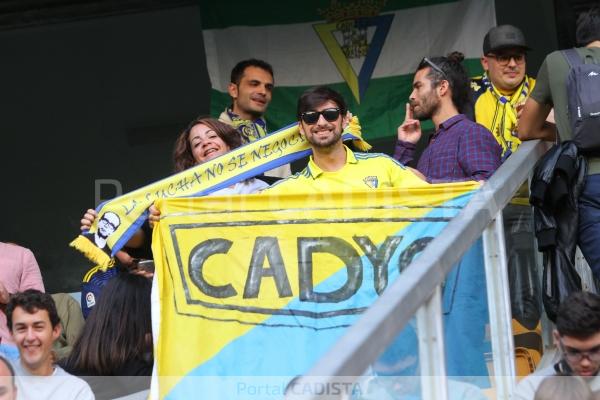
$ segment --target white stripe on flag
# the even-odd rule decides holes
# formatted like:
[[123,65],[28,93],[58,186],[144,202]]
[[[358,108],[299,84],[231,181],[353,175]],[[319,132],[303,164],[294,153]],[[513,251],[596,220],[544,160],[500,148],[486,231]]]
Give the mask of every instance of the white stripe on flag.
[[[344,81],[313,27],[313,23],[270,25],[258,27],[235,26],[223,29],[207,30],[203,31],[208,71],[213,88],[226,93],[231,69],[238,61],[249,58],[259,58],[271,63],[274,69],[277,86],[310,86]],[[483,38],[490,27],[496,26],[494,0],[463,0],[456,2],[400,10],[383,14],[396,14],[371,79],[408,74],[413,72],[421,58],[425,56],[439,56],[455,50],[464,53],[467,58],[477,58],[481,56]]]

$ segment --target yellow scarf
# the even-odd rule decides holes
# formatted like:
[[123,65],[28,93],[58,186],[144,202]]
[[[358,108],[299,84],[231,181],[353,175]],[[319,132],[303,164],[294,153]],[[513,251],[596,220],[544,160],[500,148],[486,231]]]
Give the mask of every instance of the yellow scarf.
[[[263,138],[242,146],[221,156],[101,204],[97,207],[98,217],[88,232],[77,237],[70,245],[83,253],[88,258],[100,266],[107,267],[114,263],[113,257],[129,240],[147,218],[147,209],[159,198],[203,196],[257,175],[276,167],[283,165],[311,154],[311,147],[298,130],[298,124],[294,123]],[[353,140],[356,147],[364,152],[372,146],[362,140],[360,124],[357,117],[353,117],[350,123],[343,133],[343,140]]]
[[525,101],[531,92],[535,84],[535,80],[526,76],[522,83],[510,97],[504,95],[494,86],[486,75],[481,78],[481,82],[486,88],[485,92],[480,95],[475,103],[475,120],[490,130],[498,142],[502,147],[502,155],[503,159],[507,157],[518,148],[521,142],[518,138],[516,132],[517,116],[516,107]]

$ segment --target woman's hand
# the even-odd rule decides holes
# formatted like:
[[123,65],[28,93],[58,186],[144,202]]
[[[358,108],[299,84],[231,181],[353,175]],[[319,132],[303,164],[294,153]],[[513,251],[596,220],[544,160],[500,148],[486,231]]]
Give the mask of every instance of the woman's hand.
[[97,217],[97,212],[93,209],[88,209],[84,214],[81,220],[80,221],[81,225],[80,230],[83,231],[88,231]]

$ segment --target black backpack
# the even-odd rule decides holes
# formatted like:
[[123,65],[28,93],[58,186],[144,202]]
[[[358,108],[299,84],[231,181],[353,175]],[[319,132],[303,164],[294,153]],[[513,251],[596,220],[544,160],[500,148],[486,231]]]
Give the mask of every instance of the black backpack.
[[575,49],[567,49],[562,52],[570,66],[570,70],[567,80],[568,112],[574,142],[582,154],[599,155],[600,151],[600,65],[594,63],[594,59],[590,56],[586,56],[584,61]]

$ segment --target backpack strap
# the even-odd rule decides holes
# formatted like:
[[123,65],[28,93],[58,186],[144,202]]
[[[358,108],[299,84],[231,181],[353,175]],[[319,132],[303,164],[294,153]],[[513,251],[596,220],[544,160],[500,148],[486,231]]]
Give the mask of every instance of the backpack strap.
[[569,64],[570,68],[574,68],[575,66],[583,64],[583,62],[577,51],[573,48],[569,48],[571,49],[561,50],[561,51],[564,56]]

